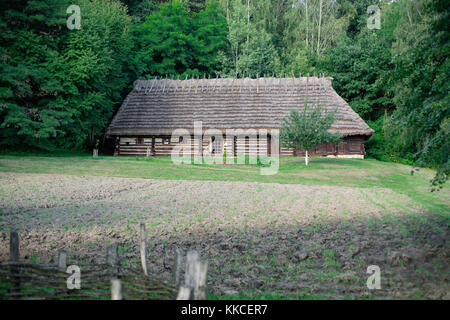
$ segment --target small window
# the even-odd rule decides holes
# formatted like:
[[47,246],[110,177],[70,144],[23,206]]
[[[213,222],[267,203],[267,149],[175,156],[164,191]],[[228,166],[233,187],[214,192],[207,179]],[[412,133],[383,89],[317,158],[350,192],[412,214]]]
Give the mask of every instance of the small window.
[[179,143],[182,143],[183,142],[183,138],[181,135],[179,138]]
[[138,137],[140,138],[137,138],[137,144],[140,145],[144,144],[144,139],[142,137]]
[[211,152],[213,154],[222,154],[223,152],[223,148],[222,141],[223,143],[222,139],[215,139],[217,138],[213,136],[212,138],[211,136],[211,141],[212,145]]
[[163,141],[164,144],[167,145],[169,144],[169,139],[167,138],[166,137]]

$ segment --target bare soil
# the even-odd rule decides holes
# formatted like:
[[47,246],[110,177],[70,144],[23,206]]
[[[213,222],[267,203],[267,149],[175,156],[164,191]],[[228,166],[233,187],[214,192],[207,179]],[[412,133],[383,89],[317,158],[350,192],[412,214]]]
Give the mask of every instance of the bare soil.
[[[138,228],[140,222],[145,222],[148,232],[150,269],[160,276],[171,279],[175,248],[180,248],[184,252],[196,248],[209,263],[208,283],[210,295],[228,298],[241,297],[292,298],[410,298],[449,299],[449,275],[448,212],[429,212],[408,196],[383,188],[363,188],[246,182],[188,181],[40,174],[0,173],[0,261],[7,261],[9,252],[9,230],[16,229],[20,231],[22,259],[46,262],[53,260],[58,250],[64,249],[77,258],[94,261],[103,258],[107,246],[112,243],[120,244],[123,263],[138,263]],[[366,281],[369,276],[366,272],[368,265],[378,265],[381,270],[381,290],[367,290]]]

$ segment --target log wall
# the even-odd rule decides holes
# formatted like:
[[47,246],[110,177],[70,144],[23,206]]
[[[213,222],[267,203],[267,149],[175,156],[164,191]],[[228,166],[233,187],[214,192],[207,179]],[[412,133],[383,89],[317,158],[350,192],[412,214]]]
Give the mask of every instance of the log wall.
[[[156,136],[154,137],[120,137],[116,146],[115,155],[126,156],[170,156],[173,148],[181,143],[179,139],[174,140],[169,136]],[[215,151],[221,153],[226,151],[227,155],[231,155],[236,156],[242,154],[249,156],[257,156],[259,150],[259,155],[267,154],[270,155],[270,138],[258,140],[258,136],[250,136],[243,138],[237,138],[223,137],[222,142],[217,145],[222,145],[222,150]],[[344,138],[340,144],[324,143],[309,151],[309,155],[314,157],[339,156],[357,157],[365,155],[364,140],[364,136],[349,136]],[[212,150],[212,141],[211,137],[203,137],[202,142],[202,147],[199,155],[210,155]],[[305,152],[281,147],[280,149],[280,156],[305,156]],[[191,139],[191,148],[185,148],[189,155],[194,155],[195,148],[199,145],[199,139]]]

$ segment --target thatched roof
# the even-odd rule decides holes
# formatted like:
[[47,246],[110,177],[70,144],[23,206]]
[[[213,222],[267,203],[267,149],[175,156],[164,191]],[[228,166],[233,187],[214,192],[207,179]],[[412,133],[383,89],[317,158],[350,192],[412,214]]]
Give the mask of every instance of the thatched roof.
[[234,79],[230,78],[175,80],[166,79],[140,80],[136,81],[134,88],[127,97],[107,130],[107,135],[170,135],[174,129],[182,128],[192,130],[194,121],[202,121],[203,129],[274,129],[279,128],[282,118],[289,114],[291,108],[302,110],[305,103],[318,104],[329,110],[337,109],[336,120],[330,131],[339,131],[343,136],[354,135],[372,135],[374,131],[367,125],[335,91],[332,87],[332,78],[305,77],[297,78],[255,78]]

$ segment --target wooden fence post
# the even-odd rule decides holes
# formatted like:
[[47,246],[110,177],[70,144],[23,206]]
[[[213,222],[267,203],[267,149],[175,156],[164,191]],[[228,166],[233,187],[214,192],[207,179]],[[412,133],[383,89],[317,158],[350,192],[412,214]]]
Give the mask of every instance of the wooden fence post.
[[111,272],[113,277],[117,277],[120,273],[120,263],[118,251],[118,244],[114,244],[107,247],[107,266],[111,268]]
[[148,276],[147,262],[146,249],[146,236],[145,225],[146,224],[142,223],[140,225],[140,248],[141,264],[145,275]]
[[10,261],[18,262],[16,261],[18,261],[20,257],[19,248],[19,236],[17,232],[16,231],[12,231],[11,233],[10,231]]
[[[10,291],[13,295],[13,299],[19,299],[20,297],[21,286],[19,266],[13,264],[10,266],[11,276],[11,284]],[[20,256],[19,247],[19,235],[15,230],[10,233],[10,261],[14,263],[19,261]]]
[[[188,252],[186,258],[186,264],[185,285],[181,287],[177,299],[182,300],[190,299],[199,300],[203,300],[207,299],[207,271],[208,265],[206,261],[200,261],[200,257],[197,251],[192,250]],[[189,291],[186,290],[188,287]],[[186,297],[188,294],[189,298]]]
[[174,265],[174,282],[176,287],[178,287],[180,283],[181,274],[182,258],[182,254],[180,249],[178,248],[176,248],[176,253]]
[[111,300],[122,300],[122,293],[121,280],[119,279],[111,279]]
[[187,287],[183,286],[181,286],[179,290],[178,297],[177,295],[177,300],[189,300],[191,295],[191,289]]
[[185,286],[191,289],[191,298],[197,297],[198,292],[198,284],[200,267],[199,260],[200,260],[198,251],[191,250],[187,252],[186,261],[185,285]]
[[202,261],[198,263],[200,264],[199,269],[198,290],[197,296],[193,298],[196,300],[206,300],[207,298],[207,272],[208,264],[206,261]]
[[[57,266],[59,271],[62,272],[66,273],[67,269],[67,252],[63,250],[59,250],[61,251],[58,251],[58,257]],[[58,289],[62,290],[59,293],[59,290],[55,291],[55,296],[58,296],[58,293],[67,294],[69,294],[70,291],[68,287],[67,281],[63,281],[60,288],[58,285]]]
[[107,247],[107,264],[112,267],[115,267],[119,265],[119,264],[118,245],[116,244]]
[[63,251],[59,251],[58,258],[58,269],[63,272],[66,272],[67,268],[67,255],[66,251],[62,250]]

